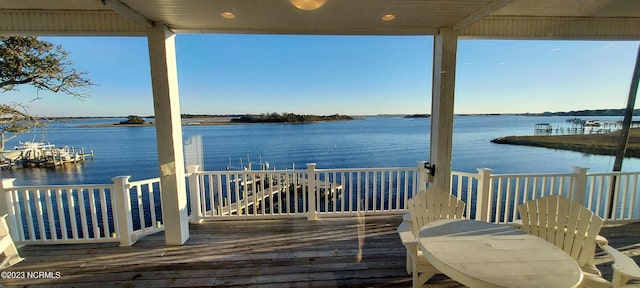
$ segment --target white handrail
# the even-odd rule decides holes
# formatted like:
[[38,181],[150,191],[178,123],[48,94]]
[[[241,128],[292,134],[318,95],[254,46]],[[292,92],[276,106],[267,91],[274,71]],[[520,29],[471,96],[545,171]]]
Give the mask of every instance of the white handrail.
[[[379,214],[386,213],[401,213],[405,211],[405,204],[415,190],[417,178],[416,168],[317,169],[309,165],[307,170],[236,171],[200,171],[192,168],[189,182],[191,187],[192,221],[196,218],[233,219],[243,218],[306,217],[313,219],[317,217],[332,217],[362,212]],[[199,205],[195,211],[193,207]]]
[[[574,173],[501,174],[492,174],[490,169],[479,169],[479,173],[458,172],[452,171],[452,186],[451,193],[456,195],[467,203],[466,217],[497,223],[511,222],[520,218],[516,209],[518,205],[527,201],[546,196],[558,194],[575,199],[579,199],[588,208],[607,221],[640,221],[640,208],[638,202],[640,198],[640,172],[624,172],[586,173],[586,169],[575,169]],[[477,195],[490,195],[483,200]],[[488,175],[487,179],[482,179]]]

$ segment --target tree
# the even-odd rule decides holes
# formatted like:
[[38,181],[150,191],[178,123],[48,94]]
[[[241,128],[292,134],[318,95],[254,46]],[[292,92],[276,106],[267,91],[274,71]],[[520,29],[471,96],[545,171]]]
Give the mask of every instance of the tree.
[[[27,132],[36,127],[43,127],[43,123],[36,118],[31,116],[25,111],[21,111],[23,107],[17,105],[9,106],[11,105],[0,104],[0,150],[5,150],[5,143],[15,138],[20,133]],[[11,136],[7,136],[7,133],[12,133]]]
[[81,99],[89,95],[82,89],[94,84],[86,77],[87,72],[78,71],[72,67],[73,63],[68,57],[69,53],[60,46],[46,41],[40,40],[35,37],[0,37],[0,88],[5,92],[14,90],[21,85],[31,85],[39,91],[45,90],[57,93],[61,92]]
[[[69,53],[60,46],[46,41],[40,40],[35,37],[24,37],[0,36],[0,92],[16,91],[19,86],[31,86],[37,89],[32,101],[39,98],[38,94],[41,90],[67,94],[80,99],[89,96],[85,89],[93,84],[86,76],[87,72],[79,71],[72,67],[73,63],[69,58]],[[11,105],[0,104],[0,148],[4,149],[5,142],[16,137],[17,133],[27,132],[36,127],[43,127],[43,123],[29,115],[25,106],[19,104]],[[13,133],[12,137],[6,137],[7,133]]]
[[138,116],[134,115],[129,115],[126,121],[121,121],[120,124],[144,124],[145,122],[146,121],[142,118]]

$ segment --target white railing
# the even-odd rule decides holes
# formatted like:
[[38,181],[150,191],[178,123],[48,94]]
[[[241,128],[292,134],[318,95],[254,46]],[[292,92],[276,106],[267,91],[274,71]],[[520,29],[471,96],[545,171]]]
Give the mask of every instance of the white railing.
[[452,172],[452,186],[451,193],[467,203],[465,216],[474,219],[498,223],[506,223],[519,219],[517,206],[527,201],[546,196],[558,194],[563,195],[583,204],[597,215],[608,221],[640,221],[640,193],[639,172],[586,173],[586,168],[574,167],[573,173],[548,174],[491,174],[491,169],[478,169],[478,173]]
[[[131,199],[131,216],[135,215],[138,217],[132,217],[133,231],[139,237],[158,232],[163,231],[164,229],[162,218],[162,202],[161,197],[160,182],[159,178],[153,178],[151,179],[129,182],[129,191]],[[134,219],[138,221],[133,221]]]
[[17,244],[64,243],[97,242],[108,242],[119,241],[112,219],[113,219],[114,204],[110,199],[111,186],[105,185],[84,185],[82,186],[14,187],[9,190],[5,190],[7,199],[10,219],[13,223],[12,236]]
[[[316,169],[315,164],[308,164],[306,170],[252,171],[198,171],[197,165],[189,168],[187,187],[192,223],[205,219],[246,219],[292,217],[320,218],[372,214],[405,213],[407,200],[421,187],[426,187],[427,174],[420,162],[416,168],[322,169]],[[5,198],[0,198],[0,214],[8,214],[7,221],[16,244],[44,244],[118,242],[122,245],[132,245],[139,237],[163,230],[162,203],[159,178],[129,182],[129,176],[112,178],[113,184],[88,185],[14,186],[14,179],[2,179],[0,191],[4,191]],[[478,173],[452,172],[451,193],[467,203],[465,214],[468,218],[498,223],[507,223],[519,219],[517,206],[526,201],[553,194],[563,195],[581,203],[607,221],[640,221],[640,172],[587,173],[587,168],[575,167],[572,173],[546,174],[492,174],[490,169],[478,169]]]
[[141,236],[162,230],[161,211],[159,197],[159,178],[133,182],[128,182],[129,176],[113,178],[114,184],[94,185],[13,186],[14,179],[2,179],[2,189],[5,194],[4,201],[0,201],[0,213],[6,213],[12,236],[17,244],[59,244],[82,243],[118,242],[122,245],[131,245]]
[[357,213],[399,213],[405,211],[405,204],[417,186],[417,168],[326,169],[316,169],[314,164],[308,164],[306,170],[242,171],[198,171],[196,166],[189,167],[188,171],[192,222],[197,222],[205,218],[224,219],[240,219],[250,217],[268,218],[281,217],[305,217],[310,218],[339,216]]

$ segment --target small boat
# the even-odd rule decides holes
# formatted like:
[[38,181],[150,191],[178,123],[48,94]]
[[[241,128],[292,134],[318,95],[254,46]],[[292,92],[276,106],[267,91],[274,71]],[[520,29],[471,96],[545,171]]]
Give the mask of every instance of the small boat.
[[22,157],[23,152],[19,150],[2,150],[4,151],[0,151],[0,158],[1,156],[3,160],[11,162],[14,162]]
[[586,126],[595,127],[599,127],[601,124],[602,123],[598,120],[588,120],[586,121],[585,121],[584,125]]

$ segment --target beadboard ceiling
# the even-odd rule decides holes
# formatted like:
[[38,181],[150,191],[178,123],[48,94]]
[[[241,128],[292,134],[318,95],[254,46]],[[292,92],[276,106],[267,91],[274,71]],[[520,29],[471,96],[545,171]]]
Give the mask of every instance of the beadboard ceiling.
[[[150,24],[161,23],[178,33],[238,33],[320,35],[409,35],[432,34],[442,27],[452,27],[460,32],[461,37],[492,38],[541,38],[640,39],[640,1],[636,0],[327,0],[323,6],[313,11],[298,10],[287,0],[55,0],[1,0],[0,5],[0,34],[59,34],[138,35],[145,34]],[[396,17],[391,21],[381,20],[384,14],[392,14]],[[222,16],[223,12],[233,12],[233,20]]]

